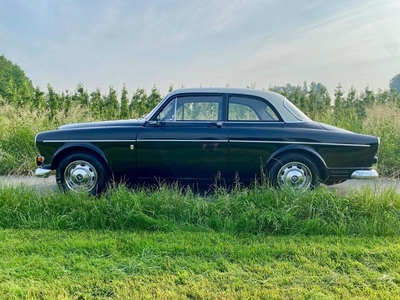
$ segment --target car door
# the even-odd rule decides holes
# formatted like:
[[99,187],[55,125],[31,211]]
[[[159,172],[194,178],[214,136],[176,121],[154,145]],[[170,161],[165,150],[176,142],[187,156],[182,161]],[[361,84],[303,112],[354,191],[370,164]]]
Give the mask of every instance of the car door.
[[212,179],[219,173],[222,177],[227,172],[228,164],[228,139],[227,130],[222,118],[224,112],[223,95],[219,94],[193,94],[189,95],[180,95],[166,101],[165,105],[138,131],[137,144],[137,168],[139,178],[194,179]]
[[245,181],[259,178],[265,167],[265,163],[270,155],[280,147],[282,146],[278,141],[283,138],[282,131],[284,127],[284,123],[275,109],[267,100],[262,98],[244,95],[230,95],[228,98],[228,108],[226,126],[229,133],[229,169],[228,176],[236,176]]

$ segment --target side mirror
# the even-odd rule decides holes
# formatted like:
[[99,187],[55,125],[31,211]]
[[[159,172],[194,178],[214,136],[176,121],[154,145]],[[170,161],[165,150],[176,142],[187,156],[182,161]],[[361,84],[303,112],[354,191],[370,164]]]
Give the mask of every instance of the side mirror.
[[147,123],[151,126],[160,126],[161,123],[160,120],[152,120]]

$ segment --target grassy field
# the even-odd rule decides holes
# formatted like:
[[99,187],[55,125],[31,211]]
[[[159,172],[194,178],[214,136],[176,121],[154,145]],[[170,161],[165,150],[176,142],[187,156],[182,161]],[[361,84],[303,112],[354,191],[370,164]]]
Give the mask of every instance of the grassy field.
[[400,195],[391,190],[380,193],[368,189],[341,196],[324,188],[298,195],[289,191],[277,191],[263,187],[234,190],[231,194],[220,188],[207,197],[165,186],[134,190],[119,185],[98,198],[77,194],[63,194],[58,192],[40,193],[27,188],[0,187],[0,299],[7,299],[349,299],[400,299]]
[[400,238],[394,237],[286,236],[252,235],[180,230],[169,232],[89,230],[82,231],[11,229],[2,229],[0,233],[0,249],[1,253],[0,268],[0,289],[3,299],[293,299],[400,299]]
[[341,195],[324,188],[304,193],[297,193],[291,190],[281,191],[260,186],[227,192],[223,189],[217,189],[212,195],[205,197],[187,190],[183,192],[177,188],[163,185],[152,188],[143,188],[131,190],[122,185],[113,188],[98,198],[88,196],[84,194],[54,192],[41,194],[28,188],[13,188],[5,187],[0,190],[0,227],[17,229],[92,230],[155,230],[168,231],[178,229],[250,234],[270,234],[355,235],[400,236],[400,195],[393,189],[378,192],[366,189],[346,195]]

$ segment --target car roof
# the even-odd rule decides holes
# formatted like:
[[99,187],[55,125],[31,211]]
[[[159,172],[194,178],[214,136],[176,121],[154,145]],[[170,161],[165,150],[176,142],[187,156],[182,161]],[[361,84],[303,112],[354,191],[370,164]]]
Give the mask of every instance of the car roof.
[[214,93],[235,94],[240,94],[245,95],[262,97],[267,99],[275,105],[282,103],[285,97],[277,93],[269,91],[263,90],[244,88],[219,87],[200,87],[198,88],[187,88],[177,89],[169,93],[166,97],[170,97],[174,95],[179,94],[188,93],[186,94],[195,93]]
[[289,101],[283,96],[277,93],[269,91],[245,88],[218,87],[200,87],[198,88],[185,88],[177,89],[171,92],[165,96],[164,100],[159,103],[147,116],[146,118],[151,119],[157,112],[166,100],[174,97],[179,95],[200,94],[238,94],[243,95],[260,97],[266,99],[274,106],[285,122],[297,122],[302,121],[291,111],[285,106],[285,102]]

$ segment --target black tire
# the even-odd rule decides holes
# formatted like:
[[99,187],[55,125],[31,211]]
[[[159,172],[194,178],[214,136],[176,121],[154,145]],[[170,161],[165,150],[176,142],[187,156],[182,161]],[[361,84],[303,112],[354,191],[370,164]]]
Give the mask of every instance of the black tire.
[[319,186],[320,182],[319,172],[317,167],[313,161],[309,157],[298,154],[286,154],[275,159],[268,173],[268,177],[271,184],[275,187],[284,189],[289,188],[293,190],[302,191],[313,189]]
[[98,195],[104,190],[108,181],[108,171],[106,167],[102,162],[102,161],[95,156],[91,154],[83,152],[74,152],[62,159],[56,170],[56,181],[59,187],[63,191],[84,192],[90,195]]

